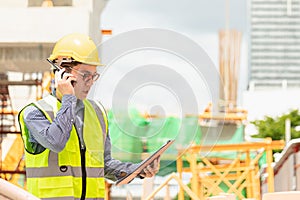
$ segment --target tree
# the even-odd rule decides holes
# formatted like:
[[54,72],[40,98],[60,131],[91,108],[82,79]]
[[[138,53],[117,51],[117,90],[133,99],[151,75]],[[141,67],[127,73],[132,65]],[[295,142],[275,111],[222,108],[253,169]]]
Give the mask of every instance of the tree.
[[285,139],[285,123],[286,119],[290,119],[291,121],[291,139],[299,138],[300,136],[300,131],[295,127],[300,126],[300,114],[298,109],[297,109],[290,111],[290,113],[282,115],[283,116],[273,118],[269,116],[264,116],[266,117],[262,120],[257,120],[250,122],[253,124],[258,128],[258,134],[253,136],[254,137],[258,138],[262,138],[271,137],[273,141],[274,140],[280,140]]

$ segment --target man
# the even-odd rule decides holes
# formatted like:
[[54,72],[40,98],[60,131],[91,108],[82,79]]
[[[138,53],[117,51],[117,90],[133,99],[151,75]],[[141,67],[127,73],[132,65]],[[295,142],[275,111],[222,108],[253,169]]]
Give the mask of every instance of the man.
[[[98,57],[98,52],[95,44],[88,36],[81,34],[70,34],[60,39],[55,45],[49,60],[53,61],[61,70],[55,71],[55,90],[52,95],[46,97],[25,107],[19,114],[19,121],[22,133],[25,149],[27,184],[28,190],[33,194],[42,199],[104,199],[105,190],[104,177],[115,181],[129,173],[135,168],[136,164],[130,163],[125,163],[115,160],[111,156],[111,145],[108,133],[107,117],[101,103],[86,98],[91,86],[100,77],[95,68],[101,64]],[[159,166],[159,160],[155,160],[152,164],[148,166],[141,172],[140,177],[152,177],[158,172]]]

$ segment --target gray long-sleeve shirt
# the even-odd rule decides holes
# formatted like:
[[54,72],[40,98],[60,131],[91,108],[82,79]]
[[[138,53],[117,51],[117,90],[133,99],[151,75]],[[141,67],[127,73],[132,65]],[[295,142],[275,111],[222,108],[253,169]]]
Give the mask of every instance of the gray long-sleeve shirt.
[[[72,95],[64,95],[62,99],[62,104],[60,109],[57,114],[52,123],[49,122],[41,111],[34,106],[28,106],[24,111],[24,121],[29,131],[30,136],[29,140],[33,145],[34,148],[37,153],[42,151],[46,148],[52,151],[57,153],[63,150],[70,136],[73,124],[75,125],[78,134],[82,143],[83,141],[83,133],[82,129],[83,123],[84,118],[83,117],[84,106],[83,102]],[[126,163],[116,160],[111,157],[111,143],[108,133],[105,142],[104,152],[105,172],[105,177],[114,181],[120,178],[121,172],[129,173],[135,169],[136,164],[130,163]]]

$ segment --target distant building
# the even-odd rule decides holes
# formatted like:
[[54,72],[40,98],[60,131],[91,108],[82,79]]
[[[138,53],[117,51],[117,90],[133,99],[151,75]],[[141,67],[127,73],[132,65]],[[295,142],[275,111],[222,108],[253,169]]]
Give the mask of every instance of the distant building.
[[250,73],[249,82],[250,90],[254,88],[259,90],[261,89],[296,88],[300,88],[300,8],[300,2],[291,0],[251,0],[250,11],[250,44],[249,59]]

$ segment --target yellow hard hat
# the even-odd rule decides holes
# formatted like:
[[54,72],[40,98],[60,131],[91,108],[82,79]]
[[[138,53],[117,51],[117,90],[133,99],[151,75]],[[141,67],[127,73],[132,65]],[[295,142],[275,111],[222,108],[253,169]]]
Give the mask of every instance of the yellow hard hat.
[[49,58],[50,60],[54,60],[59,58],[62,57],[72,58],[76,61],[86,64],[93,65],[102,65],[100,62],[98,55],[98,51],[96,46],[92,39],[88,36],[84,34],[77,33],[73,33],[65,36],[60,39],[55,45],[53,49],[52,53]]

